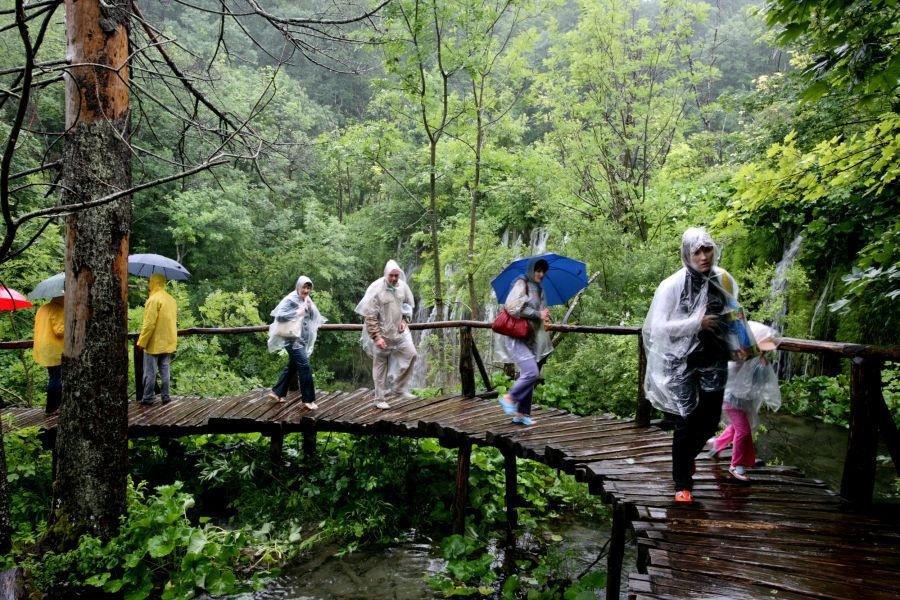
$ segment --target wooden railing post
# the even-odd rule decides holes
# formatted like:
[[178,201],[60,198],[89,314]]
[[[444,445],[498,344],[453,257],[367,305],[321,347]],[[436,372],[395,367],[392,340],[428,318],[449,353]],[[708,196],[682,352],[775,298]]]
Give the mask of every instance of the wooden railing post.
[[850,425],[848,445],[841,486],[841,496],[860,507],[871,505],[874,488],[878,437],[878,408],[881,401],[881,360],[864,357],[854,357],[851,364],[850,399]]
[[135,341],[133,354],[135,378],[135,388],[136,401],[141,402],[143,395],[143,350],[137,346]]
[[644,389],[644,382],[646,375],[647,363],[642,335],[639,331],[637,337],[638,361],[637,384],[637,403],[635,419],[637,425],[646,427],[650,425],[652,411],[652,407],[646,396]]
[[466,397],[474,397],[476,393],[474,363],[472,349],[474,343],[472,331],[471,327],[465,326],[460,329],[460,352],[459,367],[462,395]]

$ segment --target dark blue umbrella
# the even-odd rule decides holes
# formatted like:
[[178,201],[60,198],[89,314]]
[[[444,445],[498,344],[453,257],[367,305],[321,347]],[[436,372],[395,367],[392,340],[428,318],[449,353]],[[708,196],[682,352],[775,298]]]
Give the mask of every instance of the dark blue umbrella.
[[548,269],[541,284],[543,288],[546,300],[548,305],[555,305],[564,304],[587,286],[588,282],[587,272],[585,263],[574,259],[552,253],[519,259],[511,263],[496,277],[490,282],[500,304],[504,303],[514,281],[525,276],[528,264],[533,259],[541,258],[547,261]]

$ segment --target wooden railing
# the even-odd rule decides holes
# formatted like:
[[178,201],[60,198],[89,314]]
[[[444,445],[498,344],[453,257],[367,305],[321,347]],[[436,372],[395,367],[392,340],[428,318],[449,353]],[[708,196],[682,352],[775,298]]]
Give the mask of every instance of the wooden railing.
[[[881,375],[884,361],[900,362],[900,346],[882,347],[858,344],[782,338],[778,350],[837,357],[851,360],[849,437],[840,494],[851,503],[864,506],[871,504],[874,490],[876,462],[879,436],[884,440],[896,470],[900,475],[900,435],[882,394]],[[460,357],[459,368],[463,395],[476,395],[476,369],[487,389],[491,389],[490,377],[475,344],[473,329],[490,329],[490,323],[468,320],[410,324],[410,330],[460,328]],[[636,336],[638,344],[638,365],[635,420],[639,425],[650,426],[653,410],[643,391],[646,363],[640,328],[618,326],[552,325],[548,328],[552,333],[566,334],[570,333]],[[237,335],[268,332],[268,325],[226,328],[197,327],[179,330],[177,335]],[[362,331],[362,324],[326,324],[319,328],[324,331]],[[32,340],[0,342],[0,350],[31,348]],[[142,352],[135,346],[134,359],[136,382],[142,379]],[[135,341],[138,333],[129,333],[128,338]],[[139,395],[141,386],[135,385]]]

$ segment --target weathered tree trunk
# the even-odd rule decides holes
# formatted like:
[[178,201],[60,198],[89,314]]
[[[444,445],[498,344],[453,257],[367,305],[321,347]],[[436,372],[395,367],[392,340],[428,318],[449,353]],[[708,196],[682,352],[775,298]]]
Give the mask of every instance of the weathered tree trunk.
[[[61,547],[75,542],[80,534],[89,533],[108,539],[117,531],[119,518],[125,511],[127,459],[127,262],[131,216],[130,195],[66,217],[66,269],[65,346],[63,357],[63,396],[57,440],[58,463],[53,493],[54,497],[50,543]],[[132,5],[123,0],[66,0],[67,55],[72,66],[66,81],[66,132],[63,170],[63,204],[78,204],[96,200],[131,187],[128,47],[128,20]]]

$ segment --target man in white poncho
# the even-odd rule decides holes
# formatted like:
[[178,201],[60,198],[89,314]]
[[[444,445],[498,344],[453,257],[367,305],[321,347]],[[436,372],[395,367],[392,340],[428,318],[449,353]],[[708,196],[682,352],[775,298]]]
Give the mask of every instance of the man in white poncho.
[[363,298],[356,307],[356,312],[364,317],[365,323],[361,342],[364,349],[373,359],[373,375],[376,408],[384,409],[391,408],[386,400],[389,395],[395,398],[411,400],[417,398],[408,391],[417,354],[408,325],[412,318],[414,299],[403,272],[395,260],[388,260],[385,266],[383,276],[370,284]]
[[644,387],[647,397],[656,408],[675,415],[676,424],[672,444],[672,471],[675,488],[675,501],[692,502],[693,476],[696,456],[716,430],[720,419],[729,357],[725,316],[728,305],[736,305],[737,285],[731,275],[717,266],[718,250],[710,235],[703,229],[691,228],[683,233],[681,255],[684,267],[663,281],[657,288],[643,327],[642,333],[647,359],[647,369]]

